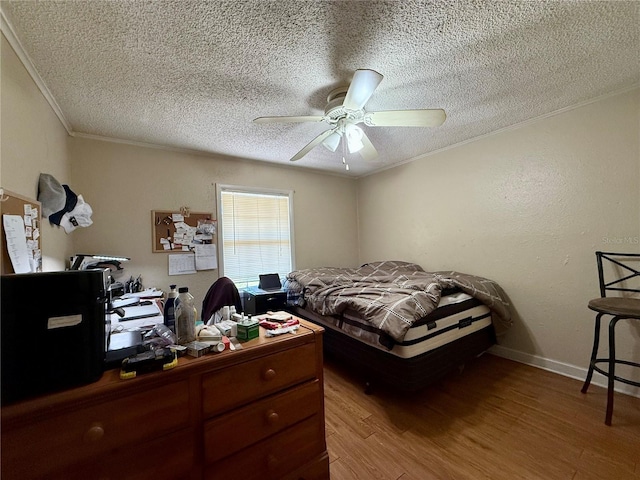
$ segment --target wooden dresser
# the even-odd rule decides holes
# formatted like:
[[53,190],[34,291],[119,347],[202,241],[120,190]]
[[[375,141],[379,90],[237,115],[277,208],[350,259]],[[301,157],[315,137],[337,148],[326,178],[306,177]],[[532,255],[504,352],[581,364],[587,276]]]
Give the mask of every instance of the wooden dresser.
[[325,441],[322,359],[322,329],[303,320],[297,333],[266,339],[262,328],[259,338],[243,343],[243,349],[208,355],[199,358],[181,357],[177,367],[170,371],[148,373],[131,380],[119,380],[119,370],[108,370],[100,380],[89,385],[5,406],[1,409],[1,471],[3,480],[52,479],[221,479],[257,479],[316,480],[329,478],[329,467]]

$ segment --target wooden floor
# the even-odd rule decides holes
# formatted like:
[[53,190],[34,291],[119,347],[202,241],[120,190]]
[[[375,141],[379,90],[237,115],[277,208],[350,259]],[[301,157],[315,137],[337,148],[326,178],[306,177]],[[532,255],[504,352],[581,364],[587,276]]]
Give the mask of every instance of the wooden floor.
[[329,358],[325,359],[325,395],[326,431],[332,480],[371,479],[397,480],[463,479],[540,479],[549,480],[640,479],[640,399],[616,393],[612,427],[604,425],[606,390],[592,385],[586,395],[580,394],[581,382],[491,355],[485,354],[465,369],[418,393],[402,395],[380,389],[366,396],[360,378],[353,376]]

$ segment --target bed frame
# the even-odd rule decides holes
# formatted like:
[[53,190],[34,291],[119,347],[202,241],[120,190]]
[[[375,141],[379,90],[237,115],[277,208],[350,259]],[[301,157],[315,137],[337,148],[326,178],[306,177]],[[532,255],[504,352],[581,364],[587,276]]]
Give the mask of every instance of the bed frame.
[[461,370],[466,362],[470,361],[483,353],[496,342],[493,326],[490,325],[447,344],[412,358],[403,358],[374,347],[347,335],[330,325],[323,324],[313,318],[318,314],[311,314],[302,308],[296,307],[292,311],[298,316],[321,326],[325,329],[323,347],[325,355],[337,360],[363,377],[366,392],[370,394],[375,386],[388,387],[407,392],[420,390],[452,371]]

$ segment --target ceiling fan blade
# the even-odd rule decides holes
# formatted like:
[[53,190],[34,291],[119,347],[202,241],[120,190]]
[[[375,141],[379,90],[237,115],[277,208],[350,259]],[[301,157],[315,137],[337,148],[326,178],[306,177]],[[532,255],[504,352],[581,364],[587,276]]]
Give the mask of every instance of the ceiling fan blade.
[[287,123],[310,122],[320,122],[325,118],[322,116],[272,116],[270,117],[259,117],[253,120],[253,122],[258,123]]
[[441,125],[446,120],[446,114],[444,110],[440,109],[424,109],[422,110],[406,110],[367,112],[364,117],[364,121],[365,125],[374,127],[379,126],[408,126],[433,127]]
[[292,161],[296,161],[300,159],[312,150],[316,146],[324,141],[328,137],[335,132],[335,129],[330,129],[323,132],[316,137],[300,151],[289,160]]
[[364,145],[364,147],[358,152],[365,161],[371,161],[375,160],[378,156],[378,152],[377,151],[365,133],[363,131],[363,135],[361,140]]
[[362,109],[373,93],[383,78],[384,76],[373,70],[365,69],[358,69],[355,73],[347,92],[343,104],[344,108],[351,110],[358,110]]

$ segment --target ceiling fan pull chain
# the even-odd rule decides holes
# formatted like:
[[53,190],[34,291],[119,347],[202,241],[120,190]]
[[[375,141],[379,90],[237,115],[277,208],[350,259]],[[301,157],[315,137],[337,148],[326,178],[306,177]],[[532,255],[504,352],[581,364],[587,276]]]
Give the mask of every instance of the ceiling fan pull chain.
[[345,166],[346,171],[349,171],[349,166],[346,160],[346,140],[343,136],[342,141],[342,161]]

